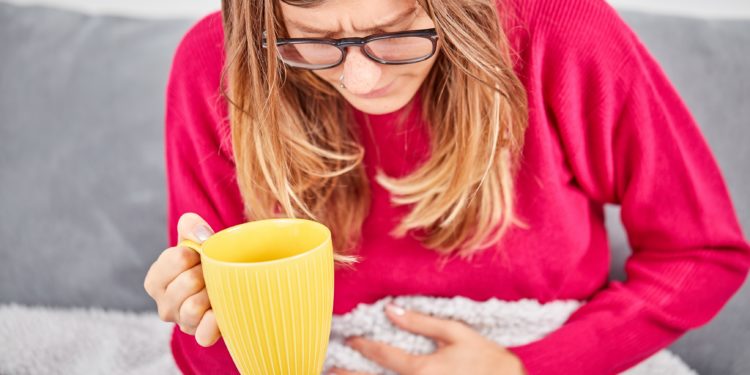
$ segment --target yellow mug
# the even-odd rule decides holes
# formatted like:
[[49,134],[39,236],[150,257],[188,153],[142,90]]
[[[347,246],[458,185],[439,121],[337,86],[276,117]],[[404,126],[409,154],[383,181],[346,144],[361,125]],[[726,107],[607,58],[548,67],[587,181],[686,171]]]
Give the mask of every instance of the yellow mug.
[[330,229],[318,222],[302,219],[285,218],[253,221],[228,228],[214,234],[200,245],[186,239],[178,245],[191,248],[200,254],[207,292],[218,326],[235,365],[242,374],[321,374],[329,340],[333,305],[334,264]]

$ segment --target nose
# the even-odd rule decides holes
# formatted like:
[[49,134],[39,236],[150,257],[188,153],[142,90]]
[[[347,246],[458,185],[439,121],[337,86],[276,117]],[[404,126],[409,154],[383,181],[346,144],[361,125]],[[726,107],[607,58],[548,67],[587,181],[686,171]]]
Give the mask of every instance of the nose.
[[343,82],[347,90],[355,94],[365,94],[373,90],[380,79],[382,72],[380,64],[366,57],[358,47],[350,47],[344,62],[343,75],[344,75]]

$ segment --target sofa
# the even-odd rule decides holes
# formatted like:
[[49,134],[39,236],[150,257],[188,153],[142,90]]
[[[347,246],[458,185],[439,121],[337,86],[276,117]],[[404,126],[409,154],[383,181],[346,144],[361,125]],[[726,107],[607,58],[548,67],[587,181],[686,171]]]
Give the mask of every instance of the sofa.
[[[0,2],[0,285],[0,373],[42,373],[50,370],[40,358],[53,361],[74,373],[169,373],[178,373],[168,353],[168,338],[171,325],[157,320],[155,306],[142,287],[147,269],[166,246],[165,182],[163,140],[164,92],[172,55],[180,39],[197,18],[154,19],[87,14],[41,6],[24,6]],[[750,233],[750,30],[750,20],[732,20],[689,18],[621,10],[621,14],[659,61],[699,123],[722,170],[745,234]],[[750,375],[750,287],[747,282],[709,324],[689,332],[669,348],[700,374]],[[623,264],[630,251],[617,206],[606,207],[606,218],[613,254],[611,278],[624,281]],[[113,365],[124,353],[129,353],[125,364]],[[58,339],[45,346],[52,336]]]

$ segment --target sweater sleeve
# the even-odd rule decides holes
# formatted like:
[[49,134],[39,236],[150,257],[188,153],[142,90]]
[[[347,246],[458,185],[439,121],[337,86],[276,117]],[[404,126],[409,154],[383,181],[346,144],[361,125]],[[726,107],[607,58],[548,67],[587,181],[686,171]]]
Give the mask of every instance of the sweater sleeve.
[[[193,26],[182,39],[174,55],[166,91],[165,144],[167,184],[167,230],[170,247],[177,244],[177,223],[181,215],[187,212],[193,212],[201,216],[216,231],[244,222],[242,201],[236,182],[236,178],[229,140],[228,124],[225,119],[226,105],[220,94],[220,78],[223,55],[221,20],[220,14],[216,13],[206,17]],[[238,374],[222,338],[212,346],[205,348],[197,344],[194,337],[183,332],[174,324],[171,347],[175,362],[183,374],[219,373],[224,374]]]
[[530,375],[579,374],[610,374],[622,372],[671,344],[688,330],[707,324],[744,283],[750,263],[750,248],[744,238],[719,168],[694,119],[656,61],[611,7],[598,0],[532,1],[527,12],[536,13],[533,29],[531,69],[538,72],[538,84],[532,86],[544,100],[548,119],[559,135],[568,166],[572,171],[576,183],[594,202],[621,204],[621,217],[632,251],[626,262],[627,281],[611,281],[573,314],[563,326],[540,340],[525,345],[508,348],[520,358]]
[[181,215],[187,212],[194,212],[202,217],[217,231],[244,221],[242,200],[238,189],[231,151],[228,124],[226,117],[226,102],[220,95],[220,79],[223,56],[221,20],[217,13],[200,20],[184,37],[174,56],[167,88],[165,140],[168,199],[168,233],[170,247],[177,243],[177,223]]

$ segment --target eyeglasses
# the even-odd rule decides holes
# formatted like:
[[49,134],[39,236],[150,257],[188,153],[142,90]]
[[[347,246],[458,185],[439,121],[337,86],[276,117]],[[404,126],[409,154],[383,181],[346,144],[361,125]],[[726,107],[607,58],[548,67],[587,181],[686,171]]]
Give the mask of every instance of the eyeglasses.
[[[279,52],[279,58],[286,64],[292,67],[314,70],[332,68],[342,63],[346,57],[347,47],[359,46],[364,55],[378,63],[391,65],[410,64],[426,60],[433,56],[436,50],[438,37],[435,28],[389,33],[376,34],[360,38],[343,38],[339,39],[319,38],[293,38],[277,39],[276,45]],[[264,31],[262,42],[263,48],[267,48],[266,34]]]

